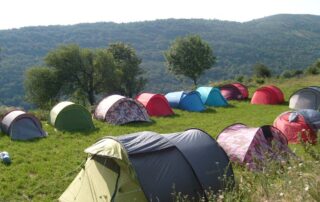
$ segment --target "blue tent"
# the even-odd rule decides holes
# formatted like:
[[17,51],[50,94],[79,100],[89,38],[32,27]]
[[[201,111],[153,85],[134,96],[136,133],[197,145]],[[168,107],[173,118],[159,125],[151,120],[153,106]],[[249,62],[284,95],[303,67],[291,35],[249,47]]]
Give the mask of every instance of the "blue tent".
[[195,91],[188,92],[180,91],[178,92],[172,92],[165,95],[165,96],[169,103],[172,108],[178,108],[184,110],[191,111],[195,111],[197,112],[205,110],[205,107],[201,99],[199,92]]
[[202,101],[205,105],[218,107],[223,106],[227,106],[228,104],[227,100],[223,97],[219,89],[218,88],[208,87],[200,87],[195,91],[198,91],[200,93]]

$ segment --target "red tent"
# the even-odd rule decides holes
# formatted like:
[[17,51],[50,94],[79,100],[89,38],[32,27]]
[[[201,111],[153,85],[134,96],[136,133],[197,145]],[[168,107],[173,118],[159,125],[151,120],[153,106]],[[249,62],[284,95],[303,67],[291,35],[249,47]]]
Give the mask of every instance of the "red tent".
[[[243,95],[242,91],[245,91],[242,89],[242,90],[237,86],[241,86],[237,84],[238,85],[231,84],[227,84],[220,87],[221,94],[223,95],[225,99],[230,100],[239,100],[247,98]],[[241,88],[245,87],[241,84],[244,87],[241,87]]]
[[275,86],[271,85],[269,85],[260,88],[256,90],[252,97],[251,102],[251,104],[272,104],[270,105],[276,104],[280,104],[284,102],[284,96],[281,90]]
[[289,120],[290,114],[293,112],[288,111],[279,115],[275,120],[273,124],[273,126],[279,129],[287,138],[289,143],[299,143],[299,135],[301,135],[301,140],[305,142],[314,143],[316,143],[317,136],[316,132],[312,129],[301,114],[297,114],[297,118],[294,120],[290,122]]
[[232,85],[236,86],[240,91],[243,97],[243,99],[247,99],[249,95],[248,88],[244,85],[240,83],[233,83]]
[[142,93],[136,97],[137,100],[144,105],[147,110],[148,114],[151,116],[168,116],[174,114],[167,100],[164,96],[160,94]]

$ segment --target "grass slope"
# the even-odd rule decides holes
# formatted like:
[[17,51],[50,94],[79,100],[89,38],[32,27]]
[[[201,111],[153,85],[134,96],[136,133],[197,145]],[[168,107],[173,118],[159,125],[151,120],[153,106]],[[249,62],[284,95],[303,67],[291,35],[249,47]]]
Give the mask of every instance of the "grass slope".
[[[0,201],[49,201],[56,200],[63,192],[71,182],[80,169],[79,165],[87,158],[83,150],[102,137],[108,135],[114,136],[141,131],[153,131],[161,133],[168,133],[182,131],[188,128],[200,128],[216,137],[222,129],[231,124],[239,122],[254,126],[259,126],[272,123],[276,116],[288,109],[287,105],[267,106],[251,105],[249,101],[238,102],[232,101],[230,107],[222,108],[208,108],[204,113],[192,113],[179,110],[175,110],[176,116],[164,118],[152,118],[153,123],[138,123],[121,126],[114,126],[101,122],[95,121],[96,130],[90,133],[71,133],[55,131],[53,127],[43,121],[44,128],[50,134],[47,138],[26,142],[12,141],[7,135],[0,134],[0,151],[7,150],[12,158],[12,163],[9,167],[0,163]],[[286,165],[281,171],[276,168],[263,173],[253,173],[239,167],[234,166],[237,183],[237,187],[233,192],[225,193],[221,192],[217,196],[212,195],[212,200],[227,201],[298,201],[315,200],[319,195],[320,181],[318,174],[320,168],[318,159],[311,157],[310,152],[306,152],[301,145],[290,145],[304,163],[294,162],[290,165]],[[320,76],[286,80],[271,80],[266,82],[278,85],[284,92],[287,101],[290,94],[299,88],[311,85],[320,85]],[[319,153],[319,144],[311,147],[311,150]],[[257,86],[252,85],[250,89],[251,94]]]

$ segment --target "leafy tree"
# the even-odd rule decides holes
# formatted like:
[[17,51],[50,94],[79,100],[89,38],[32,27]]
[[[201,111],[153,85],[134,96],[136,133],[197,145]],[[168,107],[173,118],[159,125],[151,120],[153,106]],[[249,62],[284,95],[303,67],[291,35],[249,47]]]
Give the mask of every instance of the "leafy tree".
[[[56,95],[74,97],[81,99],[85,98],[92,106],[95,102],[95,96],[100,93],[111,92],[115,89],[119,82],[118,80],[119,76],[116,67],[114,59],[111,53],[106,50],[100,49],[95,51],[88,49],[83,49],[76,45],[64,45],[48,53],[48,54],[45,58],[46,68],[38,69],[40,68],[34,68],[27,72],[25,80],[25,85],[28,97],[31,102],[41,106],[45,105],[44,103],[49,101],[56,97]],[[47,87],[52,80],[56,82],[60,85],[52,85],[52,93],[45,95]],[[42,75],[42,78],[37,83],[36,78]]]
[[263,64],[259,63],[255,64],[253,68],[254,71],[254,75],[259,78],[267,78],[271,77],[271,72],[269,68]]
[[120,76],[119,79],[119,84],[117,88],[116,88],[119,93],[130,97],[142,90],[146,82],[145,78],[141,76],[143,72],[139,65],[141,64],[141,60],[136,54],[135,50],[130,46],[126,44],[122,43],[113,43],[115,44],[110,44],[107,50],[112,54],[115,61],[118,72]]
[[200,37],[201,36],[193,35],[182,38],[178,38],[172,43],[170,48],[164,53],[166,59],[167,67],[174,75],[182,75],[192,79],[195,86],[197,86],[197,82],[199,78],[205,70],[212,68],[215,63],[216,59],[211,48],[210,47],[207,42],[203,41]]
[[47,108],[51,107],[51,103],[55,103],[58,99],[59,95],[59,90],[61,86],[61,84],[58,79],[57,76],[56,72],[54,70],[47,67],[32,67],[26,71],[24,84],[26,92],[26,100],[34,104],[41,108]]

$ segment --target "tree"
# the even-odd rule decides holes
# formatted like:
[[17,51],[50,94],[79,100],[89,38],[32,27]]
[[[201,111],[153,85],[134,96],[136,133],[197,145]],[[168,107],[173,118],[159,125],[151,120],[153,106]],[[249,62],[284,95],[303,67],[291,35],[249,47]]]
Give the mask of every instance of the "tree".
[[[46,70],[42,72],[43,76],[43,81],[40,83],[32,83],[33,79],[36,79],[36,75],[40,70],[34,70],[27,73],[25,84],[29,99],[41,106],[42,102],[51,100],[53,98],[43,97],[45,98],[35,102],[35,101],[31,96],[41,97],[42,90],[44,94],[48,83],[47,79],[52,78],[54,73],[55,81],[61,85],[54,86],[61,96],[77,96],[82,98],[86,98],[92,106],[95,102],[95,96],[100,93],[112,92],[115,89],[119,82],[118,80],[119,76],[116,67],[114,59],[111,53],[106,50],[101,49],[99,50],[82,49],[77,45],[64,45],[48,53],[45,58],[45,62],[47,66],[51,71]],[[51,96],[54,94],[50,94],[47,96]],[[39,96],[34,94],[39,93]]]
[[113,43],[115,44],[110,44],[107,50],[112,54],[115,60],[116,66],[120,76],[119,81],[120,83],[117,88],[118,93],[131,97],[135,94],[142,90],[146,82],[145,78],[141,76],[143,72],[139,65],[141,64],[141,60],[136,54],[135,50],[127,44],[121,43]]
[[255,64],[253,67],[254,75],[259,78],[267,78],[271,77],[271,72],[269,68],[263,64],[259,63]]
[[58,79],[57,76],[56,72],[54,70],[47,67],[32,67],[26,71],[24,84],[26,92],[26,97],[27,101],[37,105],[38,107],[43,108],[48,108],[52,105],[50,104],[57,102],[59,95],[59,90],[61,86],[61,84]]
[[175,75],[182,75],[192,79],[195,86],[197,86],[197,82],[199,78],[204,72],[206,70],[212,68],[215,63],[216,59],[211,48],[210,47],[207,42],[203,41],[200,37],[201,36],[194,35],[188,36],[184,38],[178,38],[172,43],[170,48],[164,53],[168,70]]

